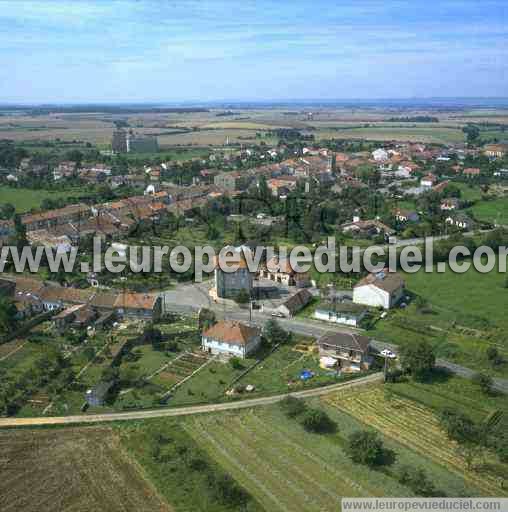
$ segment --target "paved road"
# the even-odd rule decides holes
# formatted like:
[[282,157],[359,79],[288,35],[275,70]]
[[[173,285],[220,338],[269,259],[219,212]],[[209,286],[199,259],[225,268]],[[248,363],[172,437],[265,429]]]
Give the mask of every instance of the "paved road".
[[[236,306],[223,306],[210,301],[207,291],[207,284],[185,286],[174,292],[165,292],[172,294],[166,300],[166,310],[184,314],[196,312],[203,306],[213,309],[219,318],[226,318],[231,320],[250,321],[254,324],[262,327],[268,319],[273,318],[268,314],[253,310],[251,319],[249,310],[243,310]],[[276,318],[280,325],[285,329],[293,333],[317,338],[328,332],[336,332],[361,333],[362,331],[357,329],[334,324],[328,325],[315,320],[294,318],[290,319]],[[443,359],[438,359],[435,365],[446,369],[455,374],[465,378],[471,379],[476,372],[470,369]],[[399,346],[373,339],[371,344],[375,350],[380,351],[386,348],[396,353]],[[493,386],[497,391],[508,394],[508,379],[493,378]],[[173,302],[181,294],[188,294],[189,299]]]
[[[191,415],[240,409],[272,404],[282,400],[288,394],[282,394],[273,396],[222,403],[175,408],[163,408],[154,410],[86,415],[81,415],[58,417],[23,418],[0,418],[0,427],[40,426],[45,425],[65,425],[133,420]],[[317,397],[338,390],[381,381],[383,377],[382,373],[377,373],[365,377],[356,379],[352,381],[291,393],[294,397],[303,398]]]

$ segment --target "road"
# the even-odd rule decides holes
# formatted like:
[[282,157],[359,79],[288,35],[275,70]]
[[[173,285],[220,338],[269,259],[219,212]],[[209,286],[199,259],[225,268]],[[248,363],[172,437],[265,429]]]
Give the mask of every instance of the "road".
[[[185,285],[176,290],[166,292],[165,307],[167,311],[185,314],[196,312],[202,307],[207,307],[214,310],[218,318],[226,318],[230,320],[249,321],[261,328],[271,316],[258,310],[249,311],[234,305],[225,306],[214,302],[208,295],[209,284],[201,283],[202,284]],[[282,318],[276,318],[277,322],[285,329],[296,334],[317,338],[328,332],[362,333],[362,330],[335,324],[326,325],[321,322],[307,318],[303,319],[295,318],[288,319]],[[464,378],[471,379],[476,372],[470,369],[443,359],[437,359],[436,365]],[[379,352],[386,348],[396,353],[398,349],[397,345],[392,344],[373,339],[371,343],[372,347]],[[497,391],[508,394],[508,379],[493,378],[493,388]]]
[[[273,404],[282,400],[288,394],[281,394],[272,396],[222,403],[173,408],[170,407],[152,410],[97,414],[56,417],[21,418],[0,418],[0,428],[54,425],[66,425],[90,423],[98,423],[120,421],[149,419],[154,418],[183,416],[241,409]],[[334,391],[382,381],[383,373],[376,373],[347,382],[291,393],[292,396],[300,398],[308,398],[320,396]]]

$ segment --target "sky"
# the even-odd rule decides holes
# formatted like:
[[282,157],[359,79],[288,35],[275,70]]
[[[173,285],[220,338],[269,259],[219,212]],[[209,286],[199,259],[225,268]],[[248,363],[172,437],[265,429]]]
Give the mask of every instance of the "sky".
[[160,0],[156,1],[0,0],[0,103],[180,102],[233,100],[254,101],[296,99],[353,99],[508,96],[508,0],[239,0]]

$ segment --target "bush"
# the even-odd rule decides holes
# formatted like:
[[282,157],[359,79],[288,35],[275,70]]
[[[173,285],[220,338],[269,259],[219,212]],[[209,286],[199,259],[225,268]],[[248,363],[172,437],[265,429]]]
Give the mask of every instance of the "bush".
[[492,392],[493,381],[491,377],[484,373],[476,373],[473,377],[473,382],[480,387],[481,391],[485,394],[491,394]]
[[213,490],[218,500],[224,504],[233,507],[239,507],[246,504],[250,498],[249,494],[233,480],[231,476],[227,475],[224,475],[217,477],[210,475],[209,478],[209,483]]
[[302,417],[302,424],[305,429],[310,432],[323,434],[324,433],[330,433],[336,431],[337,426],[325,412],[319,409],[308,409]]
[[373,467],[383,465],[393,461],[389,461],[389,453],[384,447],[383,442],[376,432],[366,431],[357,431],[349,436],[347,450],[353,462]]
[[292,396],[288,395],[279,403],[286,416],[290,418],[294,418],[304,413],[308,409],[303,401]]
[[244,368],[242,361],[239,357],[232,357],[229,359],[229,363],[231,367],[235,370],[240,370]]
[[403,485],[410,488],[417,496],[428,497],[435,496],[439,494],[426,473],[423,469],[415,468],[408,466],[402,466],[399,471],[398,477],[398,481]]
[[401,363],[403,370],[409,372],[416,381],[423,381],[429,376],[435,365],[435,356],[433,348],[426,342],[420,342],[420,343],[403,346],[400,352]]
[[441,424],[446,431],[449,438],[461,443],[470,442],[479,443],[482,437],[479,429],[469,417],[459,412],[449,409],[444,409],[441,414],[440,417]]

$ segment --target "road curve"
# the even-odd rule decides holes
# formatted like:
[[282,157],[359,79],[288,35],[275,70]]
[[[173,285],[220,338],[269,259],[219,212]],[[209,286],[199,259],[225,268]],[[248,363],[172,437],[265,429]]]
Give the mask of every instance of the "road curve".
[[[181,416],[224,411],[267,405],[275,403],[283,399],[288,393],[272,396],[222,403],[173,408],[166,408],[144,411],[133,411],[118,413],[111,413],[54,417],[14,418],[0,418],[0,428],[54,425],[67,425],[89,423],[97,423],[119,421],[149,419],[153,418]],[[312,389],[291,393],[291,395],[300,398],[308,398],[323,395],[338,390],[381,381],[384,376],[380,372],[350,381]]]

